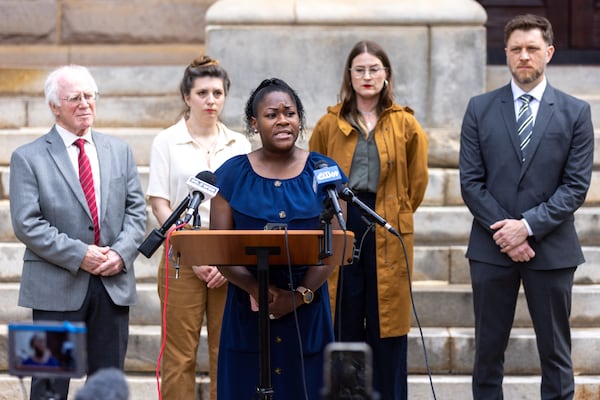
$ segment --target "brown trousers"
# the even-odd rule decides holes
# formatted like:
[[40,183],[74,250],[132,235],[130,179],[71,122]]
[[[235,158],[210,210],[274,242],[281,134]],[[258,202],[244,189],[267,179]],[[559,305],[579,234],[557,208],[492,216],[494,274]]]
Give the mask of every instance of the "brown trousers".
[[[205,282],[196,277],[191,267],[180,266],[179,278],[175,279],[175,264],[169,263],[169,272],[166,315],[166,341],[162,358],[161,373],[161,392],[163,400],[196,400],[196,374],[197,364],[196,359],[204,317],[206,313],[206,324],[208,337],[210,391],[210,399],[217,400],[216,388],[218,353],[222,317],[225,305],[227,285],[212,289],[208,289]],[[165,290],[165,262],[164,253],[158,271],[158,290],[161,301],[161,317],[164,308]],[[162,326],[162,332],[164,336],[164,326]]]

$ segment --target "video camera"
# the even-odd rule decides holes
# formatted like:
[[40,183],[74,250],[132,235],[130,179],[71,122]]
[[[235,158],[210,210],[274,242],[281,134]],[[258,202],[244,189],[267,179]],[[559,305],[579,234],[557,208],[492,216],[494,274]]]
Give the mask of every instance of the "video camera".
[[332,342],[327,345],[325,349],[324,374],[324,387],[322,390],[322,400],[379,400],[379,396],[372,386],[372,352],[370,346],[364,342]]

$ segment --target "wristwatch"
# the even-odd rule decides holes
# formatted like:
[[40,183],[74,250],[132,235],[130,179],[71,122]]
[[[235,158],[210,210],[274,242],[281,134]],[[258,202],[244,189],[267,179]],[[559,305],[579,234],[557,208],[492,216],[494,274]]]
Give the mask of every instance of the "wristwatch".
[[309,289],[302,286],[298,286],[295,290],[301,294],[303,299],[304,304],[309,304],[313,301],[314,297],[314,295],[313,291]]

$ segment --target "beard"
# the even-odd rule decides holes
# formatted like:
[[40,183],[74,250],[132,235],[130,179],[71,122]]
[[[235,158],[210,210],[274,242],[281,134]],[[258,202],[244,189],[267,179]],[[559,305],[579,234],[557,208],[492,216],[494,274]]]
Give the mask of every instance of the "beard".
[[521,84],[526,85],[530,84],[536,81],[541,77],[544,72],[543,68],[539,68],[532,71],[534,72],[521,72],[516,69],[518,68],[512,68],[511,73],[516,82]]

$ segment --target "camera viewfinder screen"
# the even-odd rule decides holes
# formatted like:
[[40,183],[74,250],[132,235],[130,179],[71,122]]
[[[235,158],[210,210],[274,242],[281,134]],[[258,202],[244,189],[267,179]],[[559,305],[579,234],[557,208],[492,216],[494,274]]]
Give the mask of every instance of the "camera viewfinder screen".
[[85,335],[86,331],[84,324],[58,323],[49,322],[45,323],[9,323],[9,373],[18,376],[53,377],[80,377],[84,375],[86,366]]

